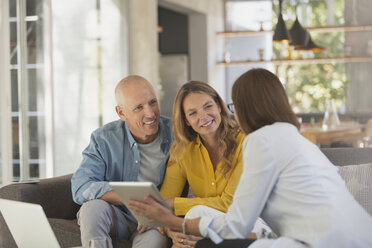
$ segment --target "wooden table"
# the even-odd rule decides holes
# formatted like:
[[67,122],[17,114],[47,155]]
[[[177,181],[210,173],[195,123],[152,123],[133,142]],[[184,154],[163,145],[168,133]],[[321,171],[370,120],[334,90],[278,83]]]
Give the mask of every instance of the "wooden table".
[[349,122],[345,123],[341,123],[341,125],[335,128],[325,130],[320,126],[301,126],[300,133],[312,142],[317,145],[325,145],[329,144],[333,141],[341,140],[346,139],[353,139],[357,140],[357,138],[363,138],[364,134],[361,127],[358,123],[352,123]]

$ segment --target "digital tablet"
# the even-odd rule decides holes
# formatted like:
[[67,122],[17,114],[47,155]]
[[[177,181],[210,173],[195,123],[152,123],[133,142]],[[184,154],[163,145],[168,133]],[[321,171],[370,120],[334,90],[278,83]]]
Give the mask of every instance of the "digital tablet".
[[[127,206],[129,205],[129,200],[134,199],[132,200],[144,201],[144,197],[151,195],[155,199],[161,204],[169,209],[169,206],[164,199],[155,185],[151,182],[109,182],[109,184],[112,188],[118,195],[124,204]],[[148,222],[147,217],[143,216],[139,216],[135,214],[132,210],[131,212],[136,219],[137,219],[138,223],[144,226],[166,226],[162,223],[158,222]]]

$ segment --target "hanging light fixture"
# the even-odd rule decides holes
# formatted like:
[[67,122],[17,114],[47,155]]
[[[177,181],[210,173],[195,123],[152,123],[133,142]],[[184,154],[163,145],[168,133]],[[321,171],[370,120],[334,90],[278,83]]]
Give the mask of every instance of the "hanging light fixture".
[[285,43],[289,43],[291,40],[290,35],[286,27],[282,14],[282,0],[279,0],[279,12],[278,21],[275,30],[273,38],[273,41]]
[[296,19],[294,23],[289,31],[291,39],[290,45],[292,45],[296,48],[304,47],[308,44],[310,36],[308,32],[303,28],[298,19],[297,15],[296,14]]
[[295,50],[302,51],[310,51],[310,50],[316,53],[321,52],[325,50],[325,48],[317,45],[313,42],[310,35],[309,34],[309,39],[307,44],[303,47],[300,47],[296,48],[295,46]]

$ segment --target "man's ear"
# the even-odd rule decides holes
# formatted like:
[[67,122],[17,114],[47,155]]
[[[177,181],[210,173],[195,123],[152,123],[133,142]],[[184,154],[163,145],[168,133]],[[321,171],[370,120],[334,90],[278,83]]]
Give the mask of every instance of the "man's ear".
[[121,120],[126,121],[127,119],[127,118],[124,113],[122,108],[120,106],[116,106],[115,109],[118,116]]

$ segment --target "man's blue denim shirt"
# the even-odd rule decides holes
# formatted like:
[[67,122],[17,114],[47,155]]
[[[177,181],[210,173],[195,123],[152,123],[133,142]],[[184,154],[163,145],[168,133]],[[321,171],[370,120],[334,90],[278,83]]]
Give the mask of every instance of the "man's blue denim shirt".
[[[109,181],[137,181],[139,171],[140,159],[140,154],[136,142],[129,130],[127,123],[121,120],[117,120],[107,124],[96,130],[92,133],[90,142],[88,146],[83,152],[83,160],[80,166],[73,176],[71,181],[73,198],[76,203],[81,205],[87,201],[99,198],[112,189],[109,185]],[[159,176],[161,183],[164,177],[166,164],[169,155],[169,151],[173,140],[173,134],[171,128],[171,119],[161,116],[159,126],[159,133],[161,141],[161,149],[166,156],[159,166]]]

